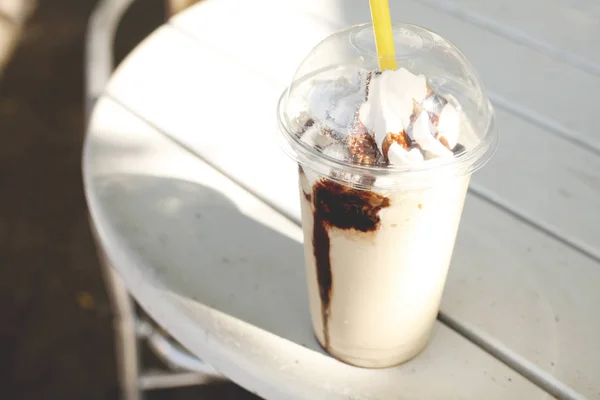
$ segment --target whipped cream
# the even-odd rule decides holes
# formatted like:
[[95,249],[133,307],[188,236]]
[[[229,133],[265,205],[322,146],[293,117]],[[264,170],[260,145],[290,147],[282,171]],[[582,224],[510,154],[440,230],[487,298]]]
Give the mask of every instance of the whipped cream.
[[413,99],[420,103],[427,94],[427,84],[423,75],[415,76],[405,69],[401,69],[394,71],[387,70],[378,75],[373,74],[369,83],[367,100],[360,108],[359,119],[375,137],[380,147],[388,133],[398,134],[406,129],[410,124],[410,118],[413,112]]
[[[443,98],[444,107],[438,116],[435,109],[427,110],[421,105],[431,92],[424,75],[415,75],[403,68],[393,71],[387,70],[378,75],[373,75],[369,84],[367,101],[359,107],[359,119],[375,137],[380,150],[384,148],[383,144],[390,134],[397,135],[406,135],[417,146],[406,147],[395,143],[389,146],[387,157],[391,164],[417,164],[429,158],[453,156],[451,149],[457,144],[460,120],[457,110]],[[437,126],[431,121],[437,119]],[[440,95],[431,95],[436,97],[440,99]],[[416,114],[416,121],[412,121]]]

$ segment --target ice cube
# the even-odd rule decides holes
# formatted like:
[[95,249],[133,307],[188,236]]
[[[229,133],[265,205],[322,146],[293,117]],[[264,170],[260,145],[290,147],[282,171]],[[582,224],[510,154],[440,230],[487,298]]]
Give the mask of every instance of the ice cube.
[[335,143],[323,148],[322,152],[326,155],[335,159],[343,161],[347,161],[351,155],[346,145],[341,143]]

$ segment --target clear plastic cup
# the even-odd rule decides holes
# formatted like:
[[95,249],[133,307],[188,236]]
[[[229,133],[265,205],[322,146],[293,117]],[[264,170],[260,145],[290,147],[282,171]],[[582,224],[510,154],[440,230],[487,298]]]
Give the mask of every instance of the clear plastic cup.
[[392,23],[398,70],[379,72],[372,24],[368,23],[350,27],[328,37],[314,48],[299,67],[278,105],[278,120],[284,150],[298,163],[306,266],[310,308],[315,335],[326,351],[339,360],[362,367],[382,368],[404,362],[415,356],[426,346],[437,315],[471,174],[487,162],[498,146],[494,112],[475,71],[462,52],[446,39],[424,28],[404,23]]

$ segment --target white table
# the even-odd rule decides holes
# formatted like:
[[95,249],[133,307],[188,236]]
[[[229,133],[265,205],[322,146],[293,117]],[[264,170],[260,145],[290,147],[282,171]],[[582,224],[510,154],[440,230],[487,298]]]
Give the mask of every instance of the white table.
[[501,132],[501,148],[491,163],[473,177],[440,314],[430,347],[415,360],[393,369],[367,370],[344,365],[322,353],[311,333],[306,296],[295,164],[281,153],[275,141],[275,105],[294,69],[313,45],[336,29],[369,19],[367,0],[206,0],[157,30],[134,51],[118,69],[93,113],[84,150],[84,176],[90,211],[104,250],[136,300],[181,343],[237,383],[267,399],[545,399],[553,394],[564,399],[600,399],[600,323],[596,314],[600,301],[600,148],[598,94],[600,90],[600,8],[591,0],[478,1],[474,0],[391,0],[393,18],[428,26],[452,39],[476,65],[496,106]]

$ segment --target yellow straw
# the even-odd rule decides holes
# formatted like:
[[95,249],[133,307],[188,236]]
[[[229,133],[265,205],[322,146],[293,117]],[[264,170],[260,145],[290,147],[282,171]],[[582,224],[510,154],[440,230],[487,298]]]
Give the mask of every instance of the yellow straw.
[[370,7],[374,31],[378,56],[379,60],[379,65],[381,70],[389,69],[394,70],[397,68],[396,63],[392,29],[388,0],[370,0]]

